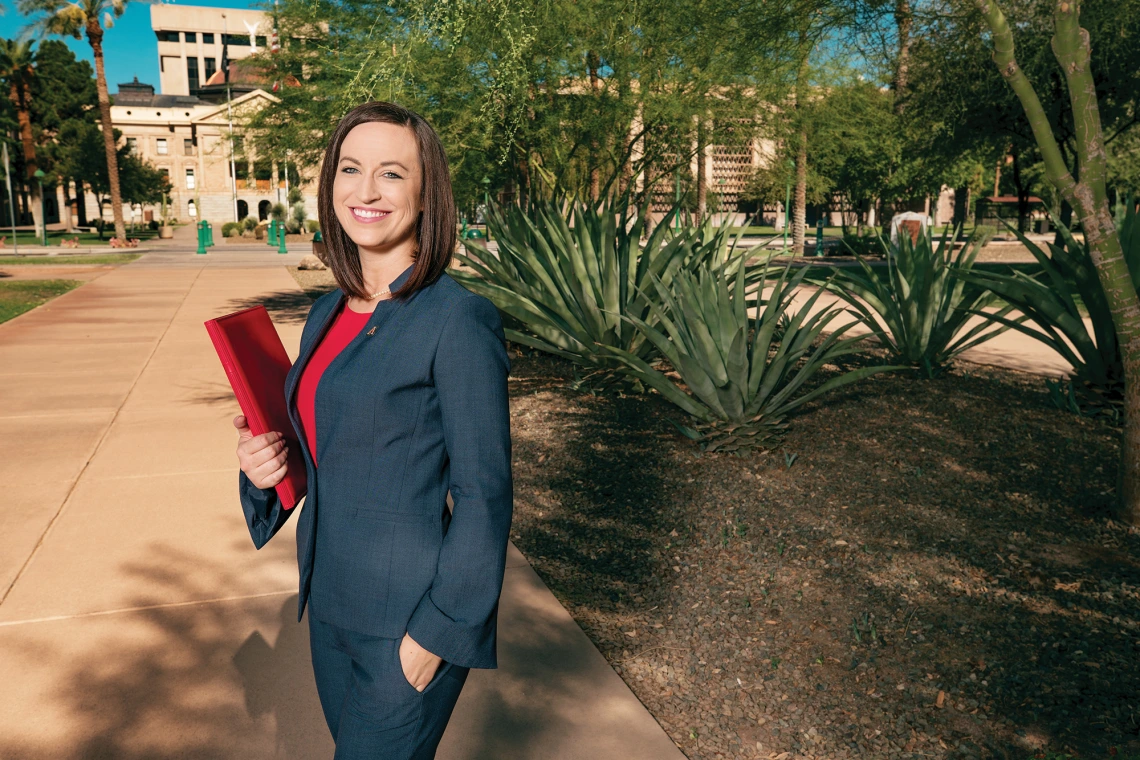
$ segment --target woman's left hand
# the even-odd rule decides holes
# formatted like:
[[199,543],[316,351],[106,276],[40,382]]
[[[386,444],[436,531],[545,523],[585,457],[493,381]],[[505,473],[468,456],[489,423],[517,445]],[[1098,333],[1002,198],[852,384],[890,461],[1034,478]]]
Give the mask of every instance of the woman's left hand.
[[412,639],[406,632],[399,646],[399,654],[402,670],[407,681],[418,691],[422,691],[430,683],[442,661],[442,658],[425,649]]

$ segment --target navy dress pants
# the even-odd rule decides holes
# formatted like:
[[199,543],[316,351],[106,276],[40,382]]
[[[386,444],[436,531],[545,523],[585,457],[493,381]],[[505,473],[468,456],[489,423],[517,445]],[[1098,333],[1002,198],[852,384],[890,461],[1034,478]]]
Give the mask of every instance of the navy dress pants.
[[400,639],[370,636],[347,630],[315,619],[310,608],[309,621],[312,659],[318,693],[326,721],[336,744],[334,760],[432,760],[469,672],[467,668],[443,660],[425,690],[420,692],[405,678],[399,657]]

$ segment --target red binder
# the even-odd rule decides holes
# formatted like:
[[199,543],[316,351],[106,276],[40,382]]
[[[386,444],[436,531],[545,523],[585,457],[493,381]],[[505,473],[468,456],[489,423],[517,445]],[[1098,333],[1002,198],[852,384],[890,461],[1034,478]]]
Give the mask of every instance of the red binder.
[[273,431],[282,432],[289,446],[286,477],[275,487],[284,510],[293,508],[306,492],[306,472],[300,446],[288,414],[285,393],[286,376],[292,365],[277,332],[264,306],[259,305],[204,322],[205,326],[253,435],[259,435]]

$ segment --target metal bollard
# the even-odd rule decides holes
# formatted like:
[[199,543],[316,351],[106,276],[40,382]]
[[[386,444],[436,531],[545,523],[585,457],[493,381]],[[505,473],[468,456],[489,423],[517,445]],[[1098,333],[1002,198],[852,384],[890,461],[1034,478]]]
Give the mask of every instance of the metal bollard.
[[212,226],[209,222],[204,220],[205,225],[207,242],[206,243],[207,247],[212,247],[215,245],[213,237],[213,230]]
[[824,220],[822,216],[817,220],[816,231],[815,256],[819,257],[824,255],[823,239],[824,231]]
[[277,233],[276,228],[277,222],[274,220],[270,220],[267,233],[267,244],[271,246],[277,246]]
[[206,254],[205,237],[202,222],[198,222],[196,228],[197,230],[198,246],[196,253],[199,254]]
[[281,228],[280,228],[278,237],[279,239],[279,243],[278,254],[287,254],[286,241],[286,233],[284,227],[284,223],[281,223]]

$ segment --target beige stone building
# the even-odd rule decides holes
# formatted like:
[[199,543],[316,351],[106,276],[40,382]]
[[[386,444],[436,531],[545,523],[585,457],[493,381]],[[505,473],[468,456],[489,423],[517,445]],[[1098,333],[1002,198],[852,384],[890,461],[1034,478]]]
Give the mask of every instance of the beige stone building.
[[[217,225],[250,216],[265,220],[273,203],[287,203],[289,188],[301,187],[308,219],[316,218],[316,171],[299,172],[286,156],[259,156],[242,148],[241,136],[232,134],[230,124],[239,124],[247,111],[274,106],[276,97],[237,62],[273,43],[268,15],[260,11],[162,4],[149,6],[160,65],[160,92],[147,82],[120,83],[112,107],[112,120],[133,152],[169,176],[172,186],[167,217],[185,222],[205,219]],[[131,207],[124,203],[124,220],[144,223],[161,217],[161,206]],[[88,192],[85,203],[88,219],[100,216],[99,201]],[[108,204],[102,208],[102,217],[109,222],[113,216]],[[221,66],[223,58],[229,61],[229,83]]]

